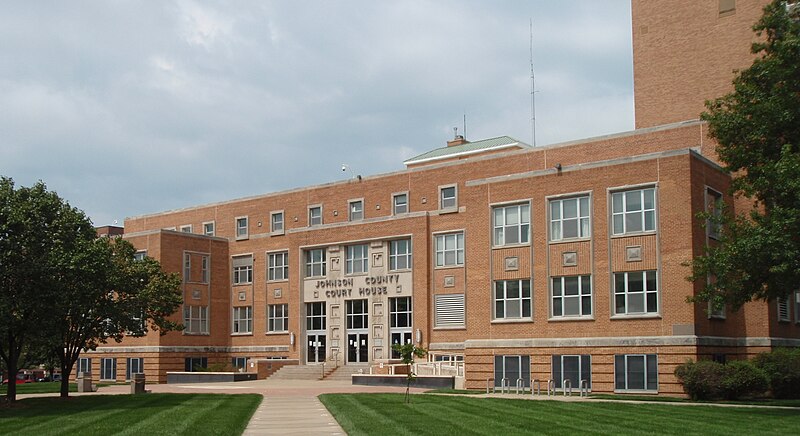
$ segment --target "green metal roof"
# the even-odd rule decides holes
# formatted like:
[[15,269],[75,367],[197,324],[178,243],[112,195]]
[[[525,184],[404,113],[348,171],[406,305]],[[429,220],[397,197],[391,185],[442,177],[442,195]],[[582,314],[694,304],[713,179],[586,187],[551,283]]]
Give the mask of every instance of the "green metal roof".
[[530,145],[521,142],[509,136],[499,136],[501,137],[492,138],[473,142],[469,142],[455,146],[437,148],[404,161],[406,165],[448,158],[460,155],[465,155],[479,153],[494,149],[515,148],[530,148]]

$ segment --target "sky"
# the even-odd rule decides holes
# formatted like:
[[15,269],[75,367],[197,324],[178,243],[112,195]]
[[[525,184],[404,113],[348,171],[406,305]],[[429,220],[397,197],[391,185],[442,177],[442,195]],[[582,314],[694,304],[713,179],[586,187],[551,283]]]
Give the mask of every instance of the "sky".
[[471,141],[507,135],[532,145],[530,58],[532,21],[537,146],[626,131],[634,129],[630,0],[430,1],[154,1],[103,0],[74,2],[13,0],[4,3],[0,19],[0,176],[13,178],[17,185],[29,186],[39,180],[89,216],[96,225],[123,225],[124,218],[346,179],[353,174],[370,175],[401,170],[405,159],[445,145],[457,129]]

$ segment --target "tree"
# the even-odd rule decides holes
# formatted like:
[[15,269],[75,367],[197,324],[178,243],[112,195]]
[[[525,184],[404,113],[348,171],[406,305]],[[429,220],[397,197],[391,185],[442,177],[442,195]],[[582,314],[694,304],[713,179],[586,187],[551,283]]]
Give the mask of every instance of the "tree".
[[393,344],[392,349],[400,355],[402,363],[407,365],[407,374],[406,378],[407,384],[407,388],[405,394],[405,402],[410,403],[410,383],[416,378],[416,374],[413,371],[412,366],[415,357],[423,357],[427,354],[427,350],[417,346],[410,342],[405,344]]
[[[182,326],[167,318],[181,305],[180,280],[175,274],[165,274],[156,260],[134,261],[134,249],[131,244],[121,239],[98,238],[91,222],[83,212],[71,206],[40,182],[29,188],[16,188],[10,178],[0,178],[0,355],[12,377],[18,370],[25,351],[37,354],[53,353],[58,356],[62,372],[61,395],[68,396],[68,377],[80,351],[93,348],[109,339],[120,340],[126,334],[142,334],[147,325],[162,333]],[[8,390],[7,401],[16,401],[16,385],[11,383]]]
[[181,280],[178,274],[165,274],[157,261],[148,257],[141,260],[134,260],[135,248],[124,239],[94,238],[81,253],[76,253],[71,263],[61,270],[63,274],[59,283],[62,288],[55,306],[60,316],[52,318],[55,322],[47,329],[56,340],[56,353],[59,359],[62,374],[61,387],[61,397],[69,396],[69,381],[66,375],[70,374],[81,352],[90,349],[95,349],[100,344],[112,339],[118,342],[126,335],[141,336],[149,330],[157,331],[162,335],[169,331],[183,329],[182,325],[169,318],[178,308],[182,302],[182,296],[180,292]]
[[736,310],[750,300],[767,300],[786,297],[800,284],[800,138],[800,28],[796,8],[776,0],[764,8],[764,16],[752,27],[761,39],[751,47],[757,57],[749,68],[738,73],[733,82],[734,92],[706,103],[707,111],[700,117],[709,124],[709,135],[718,141],[717,153],[726,170],[734,176],[732,190],[736,196],[751,199],[755,207],[745,213],[732,213],[728,206],[718,218],[713,218],[722,229],[719,244],[708,248],[705,254],[694,259],[691,280],[707,281],[707,277],[714,277],[693,299],[700,301],[711,301],[718,306],[728,303]]

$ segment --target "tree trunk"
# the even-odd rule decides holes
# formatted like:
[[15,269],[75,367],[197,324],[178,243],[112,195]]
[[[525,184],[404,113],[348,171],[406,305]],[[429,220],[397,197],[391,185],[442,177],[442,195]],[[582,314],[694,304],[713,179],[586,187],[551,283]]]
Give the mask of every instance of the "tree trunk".
[[57,353],[60,363],[61,375],[60,398],[69,398],[69,384],[72,370],[77,359],[77,355],[66,351]]
[[8,402],[16,402],[16,390],[17,392],[16,378],[19,368],[18,369],[19,353],[13,335],[9,334],[8,337],[8,353],[5,359],[8,373],[7,377],[8,381],[6,400]]

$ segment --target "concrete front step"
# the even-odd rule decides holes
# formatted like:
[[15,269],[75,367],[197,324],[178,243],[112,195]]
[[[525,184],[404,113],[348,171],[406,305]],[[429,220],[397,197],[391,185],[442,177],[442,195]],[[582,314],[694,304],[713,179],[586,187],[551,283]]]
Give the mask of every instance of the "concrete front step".
[[351,380],[351,376],[354,374],[369,374],[369,365],[354,365],[350,364],[339,367],[329,375],[325,377],[325,380]]
[[291,365],[287,366],[284,366],[269,377],[271,379],[305,380],[318,380],[323,377],[322,370],[322,366],[318,365]]

